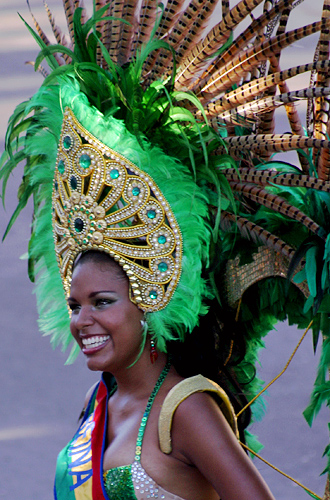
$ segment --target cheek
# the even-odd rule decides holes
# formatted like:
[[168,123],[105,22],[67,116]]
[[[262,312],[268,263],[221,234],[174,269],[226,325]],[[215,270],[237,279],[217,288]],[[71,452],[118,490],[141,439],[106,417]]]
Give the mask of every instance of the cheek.
[[77,340],[78,335],[77,332],[76,323],[74,315],[72,313],[70,320],[70,324],[69,324],[71,335]]

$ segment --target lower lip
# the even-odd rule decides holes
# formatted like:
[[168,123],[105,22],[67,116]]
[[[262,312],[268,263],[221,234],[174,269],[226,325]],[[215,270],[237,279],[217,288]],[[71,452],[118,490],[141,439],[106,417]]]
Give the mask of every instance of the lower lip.
[[96,347],[90,348],[84,347],[82,348],[82,352],[86,355],[91,355],[98,352],[104,348],[109,342],[110,339],[109,339],[102,344]]

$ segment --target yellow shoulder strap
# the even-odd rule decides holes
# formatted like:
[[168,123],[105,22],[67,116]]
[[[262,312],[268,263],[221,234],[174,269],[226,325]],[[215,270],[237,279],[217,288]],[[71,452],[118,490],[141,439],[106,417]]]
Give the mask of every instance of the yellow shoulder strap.
[[161,451],[166,454],[170,454],[172,450],[171,439],[171,431],[173,416],[178,406],[190,395],[197,392],[209,392],[215,395],[220,408],[237,437],[238,437],[237,422],[235,413],[228,397],[224,390],[216,383],[200,375],[197,375],[183,380],[176,385],[170,390],[163,403],[159,418],[158,425],[159,438]]

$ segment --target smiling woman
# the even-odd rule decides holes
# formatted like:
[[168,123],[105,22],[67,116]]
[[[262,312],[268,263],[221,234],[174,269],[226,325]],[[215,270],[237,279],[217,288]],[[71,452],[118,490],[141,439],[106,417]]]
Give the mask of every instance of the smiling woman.
[[89,369],[109,372],[113,374],[118,370],[118,366],[125,369],[137,359],[141,348],[141,335],[143,319],[143,312],[136,307],[129,299],[129,282],[121,268],[105,254],[93,251],[89,251],[81,256],[74,268],[70,295],[68,302],[71,313],[70,329],[72,335],[85,355]]
[[[69,360],[82,350],[90,370],[103,372],[101,381],[87,393],[82,423],[74,437],[59,455],[54,493],[57,500],[141,500],[158,497],[167,500],[270,500],[274,498],[243,449],[258,449],[258,443],[246,430],[249,420],[258,418],[258,404],[253,403],[262,384],[255,375],[257,352],[263,336],[285,317],[301,328],[313,324],[314,345],[323,334],[324,350],[311,405],[305,415],[310,423],[329,393],[326,375],[329,364],[330,219],[328,98],[330,91],[328,84],[328,0],[320,22],[286,31],[293,0],[282,0],[255,12],[262,0],[242,0],[230,9],[228,2],[222,2],[222,19],[206,32],[216,3],[212,0],[154,2],[93,2],[93,15],[89,20],[81,2],[64,2],[70,39],[67,43],[46,6],[57,44],[53,45],[33,17],[37,33],[28,27],[41,49],[35,65],[45,77],[45,83],[31,99],[18,107],[10,120],[0,174],[5,188],[12,169],[24,159],[26,163],[17,208],[8,227],[8,231],[32,194],[34,213],[29,251],[29,274],[36,283],[41,329],[66,348],[75,339]],[[314,62],[282,70],[279,59],[282,49],[320,31],[320,38]],[[275,108],[285,105],[292,133],[279,135],[273,131]],[[309,88],[289,92],[286,80],[309,71],[316,82]],[[273,153],[297,150],[300,167],[274,160]],[[308,98],[309,116],[304,130],[293,103]],[[247,17],[253,21],[233,40],[233,30]],[[41,66],[46,58],[50,72]]]
[[[93,491],[104,491],[112,499],[141,499],[148,498],[210,500],[221,498],[273,498],[239,444],[235,435],[236,424],[233,410],[225,393],[215,384],[200,376],[184,379],[175,369],[172,357],[163,352],[157,353],[156,363],[152,355],[151,336],[143,334],[147,326],[143,313],[130,299],[129,281],[121,267],[106,254],[91,249],[79,256],[73,269],[71,287],[68,302],[71,312],[70,331],[86,358],[89,369],[105,372],[101,383],[88,394],[85,414],[81,426],[73,440],[59,455],[56,484],[60,486],[69,474],[73,479],[73,488],[78,491],[93,479]],[[164,425],[172,426],[169,451],[165,449]],[[174,397],[176,402],[169,417],[161,416],[161,408],[171,407]],[[103,444],[101,453],[93,439],[95,433]],[[219,405],[208,395],[195,392],[206,391],[218,398]],[[221,406],[233,429],[224,419]],[[82,462],[78,451],[88,458]],[[243,493],[248,483],[249,493]],[[100,475],[104,477],[101,483],[97,479]],[[197,366],[191,366],[189,370],[197,370]]]

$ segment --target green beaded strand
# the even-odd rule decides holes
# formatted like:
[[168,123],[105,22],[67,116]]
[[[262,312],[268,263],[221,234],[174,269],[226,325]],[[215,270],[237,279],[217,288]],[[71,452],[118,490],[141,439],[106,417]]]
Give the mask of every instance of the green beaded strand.
[[140,462],[141,458],[142,448],[142,443],[147,422],[154,400],[171,367],[171,360],[168,360],[156,383],[154,388],[148,400],[146,408],[142,418],[141,424],[138,432],[138,436],[136,444],[135,461]]

